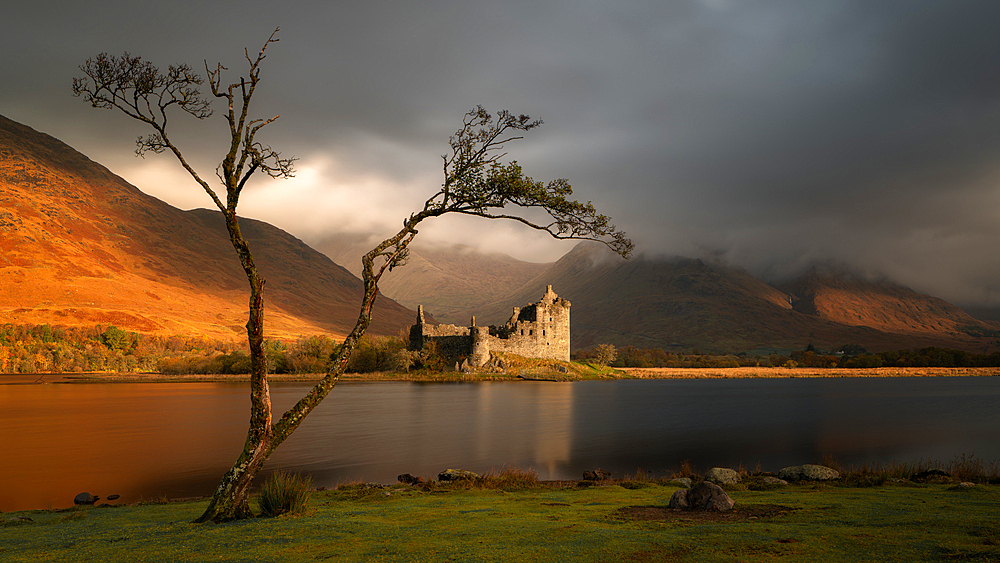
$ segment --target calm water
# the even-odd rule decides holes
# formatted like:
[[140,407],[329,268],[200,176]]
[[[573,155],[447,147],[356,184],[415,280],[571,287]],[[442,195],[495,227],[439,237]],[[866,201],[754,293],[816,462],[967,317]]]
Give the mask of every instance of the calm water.
[[[447,467],[484,471],[507,464],[535,468],[544,479],[578,479],[585,469],[604,468],[618,474],[644,469],[656,473],[675,468],[688,459],[698,468],[759,464],[766,470],[821,460],[827,453],[844,462],[948,460],[965,453],[987,460],[1000,460],[1000,377],[942,378],[594,381],[569,383],[507,382],[464,384],[342,383],[278,450],[265,469],[283,468],[312,473],[315,484],[329,487],[351,479],[391,483],[400,472],[432,477]],[[175,498],[209,494],[241,450],[249,414],[247,385],[214,383],[94,384],[0,385],[0,511],[69,506],[77,492],[123,495],[119,503],[164,496]],[[275,410],[286,408],[307,391],[308,384],[273,384]]]

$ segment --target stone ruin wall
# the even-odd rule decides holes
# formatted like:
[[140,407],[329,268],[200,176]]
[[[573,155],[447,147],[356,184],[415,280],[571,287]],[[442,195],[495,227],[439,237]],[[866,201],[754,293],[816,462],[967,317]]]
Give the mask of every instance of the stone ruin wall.
[[570,302],[557,296],[549,285],[541,300],[522,308],[515,307],[510,319],[505,325],[484,327],[475,326],[474,317],[471,326],[442,325],[432,326],[424,323],[422,307],[418,307],[417,323],[410,328],[410,350],[422,350],[425,342],[432,341],[437,343],[438,352],[449,359],[468,357],[470,364],[476,367],[485,365],[493,352],[514,354],[526,357],[570,361]]
[[418,323],[412,326],[410,332],[410,350],[423,350],[423,342],[432,341],[436,342],[438,354],[450,358],[465,356],[470,353],[471,343],[470,328],[453,325],[433,325],[423,324],[422,305],[418,310]]

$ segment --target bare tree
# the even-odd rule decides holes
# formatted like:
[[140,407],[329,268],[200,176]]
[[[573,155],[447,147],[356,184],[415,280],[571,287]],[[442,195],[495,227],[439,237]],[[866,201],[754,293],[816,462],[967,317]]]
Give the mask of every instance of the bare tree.
[[[246,271],[251,290],[250,317],[247,325],[251,356],[251,414],[245,447],[232,468],[224,475],[199,523],[250,517],[249,492],[252,481],[274,450],[298,427],[307,415],[331,392],[347,366],[350,356],[369,326],[381,276],[406,262],[407,247],[418,233],[417,226],[425,219],[450,213],[514,220],[562,239],[584,239],[601,241],[626,258],[632,250],[632,242],[590,204],[569,200],[572,190],[565,178],[544,184],[525,176],[517,162],[503,163],[505,145],[542,122],[501,110],[495,117],[479,106],[465,115],[460,129],[449,141],[451,152],[443,156],[443,180],[441,188],[424,202],[423,208],[406,218],[399,232],[383,241],[362,258],[364,293],[357,321],[323,379],[273,424],[263,350],[263,281],[258,275],[248,246],[241,236],[236,211],[239,195],[247,180],[257,171],[276,177],[290,177],[292,161],[254,140],[258,130],[278,119],[248,119],[249,102],[259,79],[259,65],[269,44],[276,41],[273,33],[254,60],[248,56],[251,77],[223,88],[221,84],[222,65],[207,71],[213,95],[229,101],[230,150],[216,171],[228,194],[225,205],[185,160],[166,134],[167,110],[173,105],[200,119],[210,116],[209,104],[197,91],[202,80],[185,65],[170,68],[167,74],[127,53],[119,59],[102,54],[81,67],[88,78],[74,79],[74,92],[100,108],[116,108],[154,128],[155,134],[137,140],[137,154],[170,150],[210,196],[225,216],[231,240]],[[235,101],[243,102],[239,114],[234,111]],[[540,221],[527,215],[545,217]]]

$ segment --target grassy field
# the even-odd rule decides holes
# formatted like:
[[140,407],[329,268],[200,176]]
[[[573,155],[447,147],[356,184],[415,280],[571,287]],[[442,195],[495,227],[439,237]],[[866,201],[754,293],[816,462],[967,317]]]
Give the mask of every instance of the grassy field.
[[623,481],[612,484],[582,487],[575,483],[543,484],[512,490],[436,486],[428,490],[400,485],[389,488],[355,486],[313,493],[307,513],[296,517],[261,518],[216,525],[190,523],[205,509],[205,501],[148,505],[8,513],[0,515],[0,562],[75,561],[573,561],[758,562],[769,561],[1000,561],[1000,486],[906,483],[864,488],[808,484],[763,491],[733,490],[737,508],[728,514],[677,512],[665,508],[675,486],[659,482]]

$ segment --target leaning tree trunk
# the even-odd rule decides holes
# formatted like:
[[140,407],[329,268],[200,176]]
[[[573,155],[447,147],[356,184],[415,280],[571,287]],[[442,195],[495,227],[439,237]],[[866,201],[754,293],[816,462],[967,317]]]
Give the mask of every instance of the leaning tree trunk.
[[[345,340],[324,378],[319,382],[275,423],[271,425],[271,409],[263,351],[263,323],[262,280],[257,276],[255,267],[236,225],[229,225],[234,245],[238,251],[251,283],[251,312],[247,327],[251,348],[251,419],[243,451],[232,468],[224,475],[205,512],[195,522],[220,522],[253,516],[249,503],[249,493],[255,477],[272,453],[301,423],[304,419],[332,390],[345,370],[352,352],[370,325],[372,312],[378,292],[377,283],[385,271],[405,249],[415,232],[409,226],[381,244],[363,257],[363,279],[365,291],[359,316],[354,328]],[[375,274],[373,260],[387,248],[400,243],[388,257],[385,264]]]

